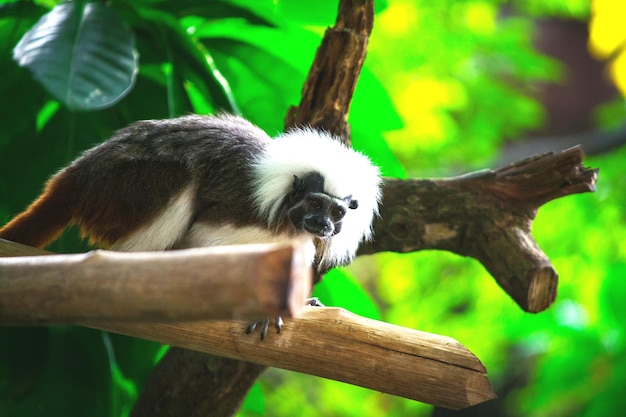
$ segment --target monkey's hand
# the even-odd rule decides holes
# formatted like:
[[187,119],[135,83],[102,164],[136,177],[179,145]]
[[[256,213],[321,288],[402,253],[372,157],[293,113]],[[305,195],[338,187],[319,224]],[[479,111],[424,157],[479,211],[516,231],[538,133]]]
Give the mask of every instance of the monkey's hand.
[[[259,324],[261,324],[260,331],[260,340],[264,340],[268,330],[270,321],[270,317],[266,317],[259,321],[254,321],[249,324],[246,329],[245,333],[249,334],[253,332]],[[306,305],[318,307],[322,307],[324,306],[317,297],[313,297],[306,300]],[[276,316],[275,320],[275,324],[276,332],[279,333],[281,332],[283,324],[283,320],[281,316]]]

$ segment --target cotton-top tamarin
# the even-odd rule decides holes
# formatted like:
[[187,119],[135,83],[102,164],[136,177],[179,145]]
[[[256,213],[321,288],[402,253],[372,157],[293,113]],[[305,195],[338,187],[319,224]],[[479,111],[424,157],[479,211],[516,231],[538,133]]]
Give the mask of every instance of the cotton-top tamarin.
[[93,245],[121,251],[150,251],[207,246],[281,241],[302,236],[310,238],[310,260],[318,278],[332,267],[345,264],[353,259],[360,243],[372,237],[372,220],[377,213],[380,196],[380,177],[378,168],[365,156],[345,146],[325,132],[309,128],[294,129],[273,139],[260,129],[244,119],[233,115],[205,116],[191,115],[173,119],[140,121],[120,130],[109,140],[87,151],[49,180],[42,194],[26,210],[0,229],[0,238],[42,248],[58,237],[68,224],[76,224]]

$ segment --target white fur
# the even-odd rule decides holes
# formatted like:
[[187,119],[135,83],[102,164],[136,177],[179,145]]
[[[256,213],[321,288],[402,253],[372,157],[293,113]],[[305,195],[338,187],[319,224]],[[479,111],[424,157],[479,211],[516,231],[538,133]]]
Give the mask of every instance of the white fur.
[[173,198],[163,211],[155,219],[126,237],[118,240],[111,246],[111,250],[124,251],[153,251],[170,249],[179,239],[181,239],[189,226],[192,216],[194,189],[193,187],[189,187]]
[[[180,242],[176,247],[180,249],[186,248],[230,245],[264,243],[280,243],[289,242],[294,239],[286,234],[276,234],[265,228],[253,226],[238,227],[230,224],[219,225],[215,225],[199,222],[193,224],[188,233]],[[310,238],[306,246],[305,253],[307,263],[312,264],[315,257],[315,246]]]
[[176,247],[181,248],[217,246],[239,244],[262,243],[277,243],[286,242],[290,240],[288,236],[279,234],[275,234],[265,228],[253,226],[247,226],[239,227],[229,224],[218,225],[207,223],[199,222],[193,224],[186,235]]
[[381,180],[379,170],[366,156],[344,145],[328,133],[309,128],[294,130],[281,135],[269,143],[263,153],[258,156],[255,166],[255,201],[260,214],[267,219],[270,224],[276,220],[280,204],[285,195],[291,190],[295,175],[301,177],[315,170],[325,178],[325,192],[335,197],[343,198],[351,195],[359,204],[357,209],[348,211],[344,219],[341,232],[332,237],[326,260],[322,258],[322,263],[333,265],[346,263],[354,257],[360,243],[371,238],[373,217],[378,214],[378,205],[380,198],[380,186]]

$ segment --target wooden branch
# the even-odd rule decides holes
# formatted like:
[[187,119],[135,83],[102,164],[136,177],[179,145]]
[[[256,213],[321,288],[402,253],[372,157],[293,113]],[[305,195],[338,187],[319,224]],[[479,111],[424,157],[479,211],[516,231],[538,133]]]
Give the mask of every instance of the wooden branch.
[[534,240],[531,230],[533,220],[539,207],[546,202],[566,195],[594,190],[598,170],[582,167],[583,152],[579,146],[561,152],[538,155],[494,171],[487,170],[450,179],[434,180],[386,180],[380,218],[375,224],[375,241],[361,248],[361,254],[383,251],[407,252],[425,249],[442,249],[478,259],[494,277],[499,284],[525,311],[536,312],[546,309],[553,301],[556,295],[558,276],[553,266]]
[[464,408],[495,397],[481,362],[463,346],[451,338],[413,330],[358,316],[338,308],[308,307],[299,318],[286,320],[282,334],[273,334],[261,342],[257,336],[245,335],[246,321],[209,321],[205,322],[156,324],[152,323],[99,323],[92,326],[100,329],[151,340],[221,356],[310,374],[341,381],[451,409]]
[[85,254],[0,258],[0,324],[22,325],[68,323],[86,320],[93,321],[170,321],[245,318],[282,315],[286,317],[295,316],[301,311],[310,292],[311,280],[311,267],[305,263],[304,247],[295,243],[213,247],[164,252],[121,253],[97,250]]
[[30,246],[0,238],[0,258],[5,257],[31,256],[48,255],[54,255],[54,253],[41,249],[35,248]]
[[327,29],[303,88],[302,98],[298,107],[293,106],[289,109],[286,120],[286,130],[292,127],[308,125],[325,130],[340,137],[349,145],[350,135],[347,119],[351,101],[366,54],[367,47],[374,20],[373,0],[344,0],[340,2],[338,15],[335,25]]

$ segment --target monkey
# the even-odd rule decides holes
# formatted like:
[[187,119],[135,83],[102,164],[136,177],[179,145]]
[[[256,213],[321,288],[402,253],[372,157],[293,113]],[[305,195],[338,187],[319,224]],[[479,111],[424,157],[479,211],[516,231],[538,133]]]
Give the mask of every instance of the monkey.
[[[152,251],[235,244],[280,242],[296,238],[305,238],[308,246],[308,260],[314,271],[314,284],[331,268],[349,263],[353,259],[360,244],[372,238],[372,221],[377,216],[381,193],[380,169],[365,155],[344,145],[329,133],[308,127],[295,128],[272,138],[260,128],[242,117],[229,114],[208,115],[188,115],[170,119],[137,121],[117,131],[111,138],[88,150],[48,180],[41,195],[24,211],[0,229],[1,238],[40,248],[45,247],[59,236],[68,225],[79,225],[81,236],[94,246],[121,251]],[[268,330],[264,319],[261,337]],[[277,318],[276,327],[279,332],[282,321]]]

